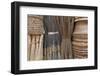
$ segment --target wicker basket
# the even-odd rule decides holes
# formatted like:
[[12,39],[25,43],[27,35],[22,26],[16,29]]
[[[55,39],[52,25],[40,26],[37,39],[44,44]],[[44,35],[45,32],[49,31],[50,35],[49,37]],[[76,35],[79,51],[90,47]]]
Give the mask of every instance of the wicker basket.
[[74,55],[74,58],[80,58],[78,59],[83,58],[87,58],[88,56],[88,49],[87,51],[88,45],[88,22],[86,17],[76,17],[75,20],[75,26],[73,34],[73,36],[72,41],[73,39],[72,43],[72,47]]

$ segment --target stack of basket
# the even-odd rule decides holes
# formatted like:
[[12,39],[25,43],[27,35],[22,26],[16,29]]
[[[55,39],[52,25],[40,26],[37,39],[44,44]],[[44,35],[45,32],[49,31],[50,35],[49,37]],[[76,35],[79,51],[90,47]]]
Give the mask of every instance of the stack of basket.
[[74,58],[79,58],[79,59],[83,58],[81,59],[89,57],[88,56],[88,22],[87,17],[75,17],[75,26],[73,34],[72,43],[73,54],[74,52],[73,56],[74,54]]

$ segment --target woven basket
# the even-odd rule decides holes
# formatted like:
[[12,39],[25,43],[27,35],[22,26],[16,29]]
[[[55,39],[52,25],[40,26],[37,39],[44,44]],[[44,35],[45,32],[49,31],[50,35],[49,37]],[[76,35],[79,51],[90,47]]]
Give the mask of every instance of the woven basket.
[[87,58],[88,56],[88,49],[87,51],[88,45],[88,32],[87,34],[88,30],[88,22],[86,17],[76,17],[75,20],[75,28],[73,34],[73,36],[72,41],[73,39],[72,44],[72,49],[74,54],[74,58],[80,58],[78,59],[83,58]]

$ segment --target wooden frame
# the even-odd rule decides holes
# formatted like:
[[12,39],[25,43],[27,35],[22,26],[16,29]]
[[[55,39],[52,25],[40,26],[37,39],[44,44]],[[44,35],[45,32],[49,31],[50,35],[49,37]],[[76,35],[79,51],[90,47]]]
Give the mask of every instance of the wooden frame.
[[[73,5],[66,5],[56,4],[40,3],[23,2],[22,2],[12,2],[11,5],[11,73],[16,74],[21,74],[32,73],[36,73],[51,72],[66,71],[81,70],[97,69],[97,7],[93,6],[89,6]],[[52,68],[40,69],[34,69],[20,70],[20,8],[21,6],[36,7],[51,8],[70,9],[74,9],[78,10],[76,9],[81,10],[79,9],[86,10],[90,10],[94,11],[94,51],[95,49],[94,54],[94,58],[93,56],[94,60],[94,65],[87,66],[73,67],[64,67],[58,68],[60,67],[56,68]]]

